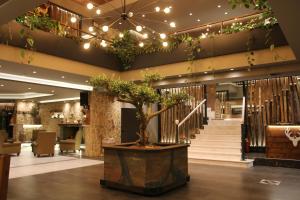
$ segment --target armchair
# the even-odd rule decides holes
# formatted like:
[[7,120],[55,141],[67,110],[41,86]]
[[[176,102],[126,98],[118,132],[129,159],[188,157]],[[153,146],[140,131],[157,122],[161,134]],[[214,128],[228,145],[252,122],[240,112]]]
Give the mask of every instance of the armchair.
[[54,150],[56,142],[56,133],[54,132],[42,132],[40,131],[36,133],[36,138],[34,142],[33,140],[32,147],[32,151],[34,154],[34,156],[40,157],[40,155],[45,154],[52,156],[54,156]]
[[8,137],[6,131],[1,130],[0,133],[0,154],[17,154],[17,156],[19,156],[21,151],[21,143],[19,142],[12,142],[14,141],[8,142]]
[[83,132],[83,130],[81,129],[79,129],[76,134],[75,138],[73,139],[61,140],[60,143],[60,150],[62,154],[65,150],[66,151],[68,152],[69,150],[75,152],[76,150],[80,150],[80,146],[82,138]]

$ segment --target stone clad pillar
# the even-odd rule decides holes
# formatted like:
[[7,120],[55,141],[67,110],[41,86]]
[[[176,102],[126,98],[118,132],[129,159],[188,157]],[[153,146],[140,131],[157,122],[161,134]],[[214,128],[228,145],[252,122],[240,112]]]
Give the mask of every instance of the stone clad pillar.
[[109,96],[104,93],[94,91],[89,94],[90,116],[90,125],[86,128],[85,141],[86,149],[85,154],[89,157],[97,157],[101,156],[102,142],[103,140],[114,141],[117,143],[120,143],[121,137],[121,103],[116,101],[115,102],[113,97]]

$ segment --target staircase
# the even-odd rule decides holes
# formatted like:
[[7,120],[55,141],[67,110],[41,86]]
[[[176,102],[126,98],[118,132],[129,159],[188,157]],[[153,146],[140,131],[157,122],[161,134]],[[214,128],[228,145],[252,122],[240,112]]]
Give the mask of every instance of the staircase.
[[253,167],[253,161],[251,160],[241,161],[241,119],[227,119],[225,120],[209,120],[208,125],[205,125],[204,127],[196,137],[196,139],[192,139],[188,154],[190,162],[195,163],[208,164],[229,166],[238,167]]

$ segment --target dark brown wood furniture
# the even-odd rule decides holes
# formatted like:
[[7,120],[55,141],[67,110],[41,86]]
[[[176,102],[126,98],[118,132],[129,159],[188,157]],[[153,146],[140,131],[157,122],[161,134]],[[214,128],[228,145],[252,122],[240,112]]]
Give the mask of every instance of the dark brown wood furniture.
[[7,198],[7,194],[8,182],[9,174],[10,160],[10,156],[8,155],[0,155],[0,200],[6,200]]

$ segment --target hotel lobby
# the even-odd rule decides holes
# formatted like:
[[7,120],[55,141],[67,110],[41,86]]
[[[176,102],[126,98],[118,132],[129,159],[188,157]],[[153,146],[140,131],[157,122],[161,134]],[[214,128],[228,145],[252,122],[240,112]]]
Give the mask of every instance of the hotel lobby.
[[300,18],[300,2],[293,0],[131,0],[0,0],[0,200],[70,199],[75,200],[85,198],[91,200],[112,198],[117,200],[140,199],[171,199],[236,200],[241,199],[254,200],[298,200],[300,193],[300,59],[300,30],[295,19]]

